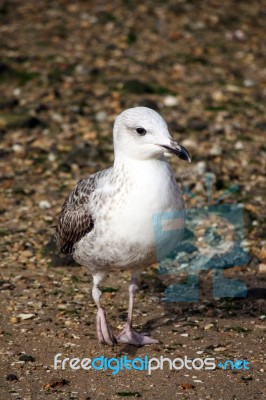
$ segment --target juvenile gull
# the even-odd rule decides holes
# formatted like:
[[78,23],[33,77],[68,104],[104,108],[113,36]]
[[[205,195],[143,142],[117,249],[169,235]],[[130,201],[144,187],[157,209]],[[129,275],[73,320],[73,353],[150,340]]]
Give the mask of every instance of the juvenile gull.
[[[96,173],[80,181],[74,189],[64,204],[57,223],[56,232],[56,238],[62,252],[66,254],[72,254],[74,259],[82,265],[88,267],[93,277],[93,284],[92,295],[98,309],[96,318],[98,340],[102,343],[112,345],[118,342],[132,344],[137,346],[159,342],[144,334],[137,333],[132,327],[132,320],[134,295],[138,288],[138,279],[140,271],[156,261],[156,249],[152,218],[155,213],[165,212],[184,209],[184,204],[181,191],[176,182],[171,168],[165,156],[172,153],[184,160],[190,161],[189,153],[185,148],[173,141],[165,121],[157,112],[145,107],[136,107],[124,111],[116,119],[113,130],[114,150],[115,159],[113,167]],[[114,336],[107,322],[105,314],[100,302],[101,294],[99,285],[108,273],[116,270],[129,270],[131,274],[131,280],[129,286],[129,304],[127,321],[122,331],[118,336]],[[161,241],[165,240],[162,235]]]

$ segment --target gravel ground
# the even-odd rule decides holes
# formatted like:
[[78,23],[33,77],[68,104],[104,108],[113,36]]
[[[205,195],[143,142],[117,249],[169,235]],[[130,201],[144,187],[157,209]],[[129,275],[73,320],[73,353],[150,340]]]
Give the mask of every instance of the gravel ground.
[[[0,385],[1,399],[41,400],[46,399],[114,399],[138,397],[145,399],[262,399],[266,397],[265,378],[265,308],[266,303],[265,192],[265,93],[265,6],[262,1],[246,2],[208,0],[204,2],[191,1],[87,1],[47,0],[33,1],[1,0],[0,5],[0,135],[0,180],[1,257],[0,270],[0,334],[1,346]],[[225,277],[241,280],[247,287],[247,297],[214,297],[213,269],[199,272],[199,299],[192,302],[164,301],[170,285],[181,283],[189,289],[187,270],[176,271],[173,259],[167,274],[158,273],[155,264],[143,273],[134,313],[134,323],[139,330],[148,332],[160,340],[160,344],[140,348],[120,345],[113,348],[99,345],[96,339],[95,324],[96,309],[91,297],[91,278],[86,269],[75,264],[71,258],[61,256],[55,246],[52,227],[67,195],[79,179],[112,164],[113,156],[111,128],[116,115],[123,110],[141,104],[159,110],[166,120],[174,138],[188,148],[193,156],[191,166],[176,159],[170,160],[177,179],[183,189],[188,210],[199,209],[218,202],[222,205],[241,204],[244,217],[244,228],[241,243],[248,255],[248,261],[242,264],[236,256],[224,271]],[[217,364],[229,360],[248,360],[250,369],[178,370],[155,370],[149,375],[147,371],[122,370],[116,376],[110,371],[54,369],[54,355],[61,352],[63,357],[140,357],[199,358],[214,357]],[[104,284],[103,302],[114,331],[119,332],[126,318],[128,273],[111,276]]]

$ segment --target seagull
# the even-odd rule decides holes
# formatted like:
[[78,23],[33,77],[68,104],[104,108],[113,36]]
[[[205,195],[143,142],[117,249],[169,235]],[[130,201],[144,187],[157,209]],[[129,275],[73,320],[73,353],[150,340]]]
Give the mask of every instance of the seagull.
[[[184,210],[185,206],[180,188],[176,182],[173,172],[166,157],[173,154],[183,160],[191,161],[189,152],[182,146],[174,141],[170,134],[165,120],[155,111],[146,107],[135,107],[123,111],[115,120],[113,131],[114,153],[114,162],[112,167],[95,173],[87,178],[80,180],[63,205],[56,227],[56,242],[64,254],[71,254],[76,261],[83,266],[88,267],[93,279],[92,297],[97,307],[96,327],[99,343],[113,345],[119,343],[125,343],[137,346],[159,343],[157,339],[150,338],[146,333],[139,333],[133,329],[132,321],[134,302],[134,296],[138,289],[139,278],[140,272],[156,261],[156,247],[153,222],[153,216],[157,214],[175,210]],[[130,270],[131,278],[129,286],[129,301],[127,321],[121,333],[115,336],[107,322],[106,315],[101,303],[101,294],[100,285],[105,277],[112,272]],[[160,245],[164,245],[162,236],[157,240],[161,241]]]

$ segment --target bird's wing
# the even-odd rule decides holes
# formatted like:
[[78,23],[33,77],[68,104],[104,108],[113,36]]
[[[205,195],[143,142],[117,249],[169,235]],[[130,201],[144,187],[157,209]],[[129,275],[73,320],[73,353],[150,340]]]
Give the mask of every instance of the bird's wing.
[[56,228],[56,234],[55,234],[57,243],[61,250],[65,254],[72,254],[74,244],[78,242],[79,240],[93,229],[94,225],[94,221],[91,214],[90,207],[90,199],[92,194],[97,186],[99,178],[102,174],[97,173],[87,178],[80,181],[71,193],[65,202],[59,216]]

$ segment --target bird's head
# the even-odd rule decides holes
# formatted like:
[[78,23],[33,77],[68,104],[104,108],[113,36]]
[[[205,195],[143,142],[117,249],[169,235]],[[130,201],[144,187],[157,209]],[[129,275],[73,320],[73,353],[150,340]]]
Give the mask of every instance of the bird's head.
[[123,111],[117,118],[115,122],[113,134],[114,138],[114,148],[116,156],[119,153],[127,157],[137,159],[153,159],[162,157],[164,155],[174,154],[184,160],[191,161],[189,153],[185,148],[174,141],[169,133],[167,125],[163,118],[155,111],[146,107],[135,107]]

